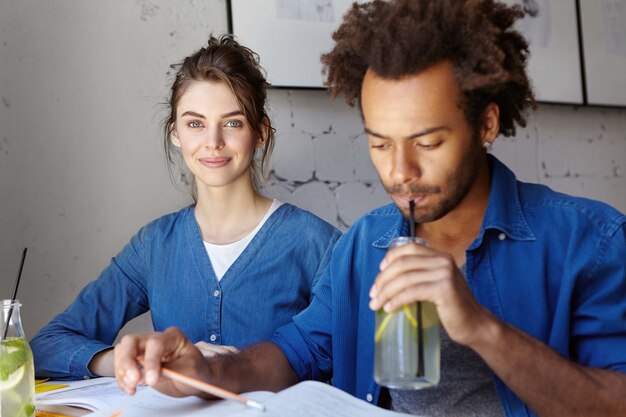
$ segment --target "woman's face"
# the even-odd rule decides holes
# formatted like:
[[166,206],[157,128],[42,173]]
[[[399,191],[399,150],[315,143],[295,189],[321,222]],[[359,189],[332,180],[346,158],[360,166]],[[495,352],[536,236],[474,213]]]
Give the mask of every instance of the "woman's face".
[[262,143],[262,138],[256,137],[243,114],[231,89],[223,82],[203,81],[195,81],[190,84],[180,100],[176,109],[176,119],[171,139],[174,145],[180,148],[185,163],[195,177],[198,187],[224,187],[242,181],[251,181],[250,170],[255,148]]

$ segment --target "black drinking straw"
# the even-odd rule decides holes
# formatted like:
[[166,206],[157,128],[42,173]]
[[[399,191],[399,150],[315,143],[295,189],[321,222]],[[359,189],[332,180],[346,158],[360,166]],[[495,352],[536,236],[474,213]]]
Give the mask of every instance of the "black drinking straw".
[[[418,355],[418,368],[416,373],[416,377],[425,377],[424,366],[424,352],[422,316],[422,303],[418,301],[416,306],[417,310],[417,333]],[[413,201],[410,201],[409,206],[410,210],[409,223],[409,234],[411,239],[415,239],[415,205]]]
[[9,325],[12,316],[13,308],[13,304],[17,298],[17,294],[19,286],[21,276],[24,264],[27,251],[27,247],[25,247],[23,251],[20,266],[15,285],[11,301],[11,305],[9,310],[7,319],[4,327],[3,334],[3,339],[6,339]]
[[410,201],[409,206],[410,211],[409,216],[409,237],[412,239],[416,238],[415,237],[415,206],[414,201]]

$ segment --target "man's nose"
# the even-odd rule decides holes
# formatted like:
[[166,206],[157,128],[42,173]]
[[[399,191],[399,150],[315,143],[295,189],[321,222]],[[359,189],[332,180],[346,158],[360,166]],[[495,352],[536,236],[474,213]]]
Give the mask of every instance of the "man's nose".
[[395,149],[392,158],[392,165],[391,178],[394,183],[399,184],[405,184],[416,180],[421,177],[421,170],[419,166],[419,162],[415,150],[406,145],[404,146],[400,146]]

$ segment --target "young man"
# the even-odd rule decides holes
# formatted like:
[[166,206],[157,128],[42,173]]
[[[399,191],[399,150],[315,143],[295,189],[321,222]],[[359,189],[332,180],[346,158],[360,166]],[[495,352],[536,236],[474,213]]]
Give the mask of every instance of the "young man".
[[[208,362],[176,328],[157,335],[127,336],[116,349],[116,373],[121,386],[130,393],[143,378],[135,359],[139,354],[145,357],[145,381],[172,395],[190,395],[199,393],[157,376],[161,360],[168,366],[232,390],[281,389],[303,379],[332,379],[334,385],[361,398],[406,412],[452,416],[515,416],[626,415],[626,216],[601,203],[556,193],[543,186],[518,182],[511,171],[485,151],[499,134],[514,135],[516,125],[525,125],[525,112],[534,102],[525,70],[527,43],[512,27],[521,11],[490,0],[383,0],[353,7],[334,36],[335,49],[323,57],[332,94],[344,93],[351,105],[358,101],[368,138],[372,161],[394,204],[374,210],[357,221],[336,245],[329,267],[317,287],[312,305],[277,332],[271,341]],[[374,312],[381,308],[391,311],[419,300],[434,302],[443,327],[441,383],[436,387],[415,391],[383,390],[373,382]],[[410,200],[415,204],[417,235],[427,240],[429,246],[407,245],[386,251],[393,237],[408,233],[407,213]]]

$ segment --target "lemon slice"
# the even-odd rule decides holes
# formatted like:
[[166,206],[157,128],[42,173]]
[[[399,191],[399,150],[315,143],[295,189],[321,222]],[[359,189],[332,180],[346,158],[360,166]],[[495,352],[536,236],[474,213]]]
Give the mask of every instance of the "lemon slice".
[[0,380],[0,392],[12,389],[19,383],[20,383],[24,376],[25,372],[26,365],[23,365],[17,369],[4,381]]
[[389,324],[390,320],[399,312],[401,311],[403,312],[413,328],[417,328],[417,321],[415,317],[411,313],[407,304],[402,309],[395,312],[389,313],[387,315],[383,320],[379,326],[375,334],[375,342],[379,342],[382,338],[383,333],[385,332],[386,328]]
[[404,305],[403,308],[404,313],[407,318],[412,326],[413,328],[417,328],[418,325],[417,320],[412,314],[410,310],[408,305]]
[[376,343],[380,341],[384,332],[390,321],[396,313],[394,312],[392,313],[388,313],[384,319],[383,320],[375,334],[375,341]]
[[19,350],[21,348],[14,346],[9,346],[11,345],[7,346],[6,347],[6,353],[8,353],[9,354]]

